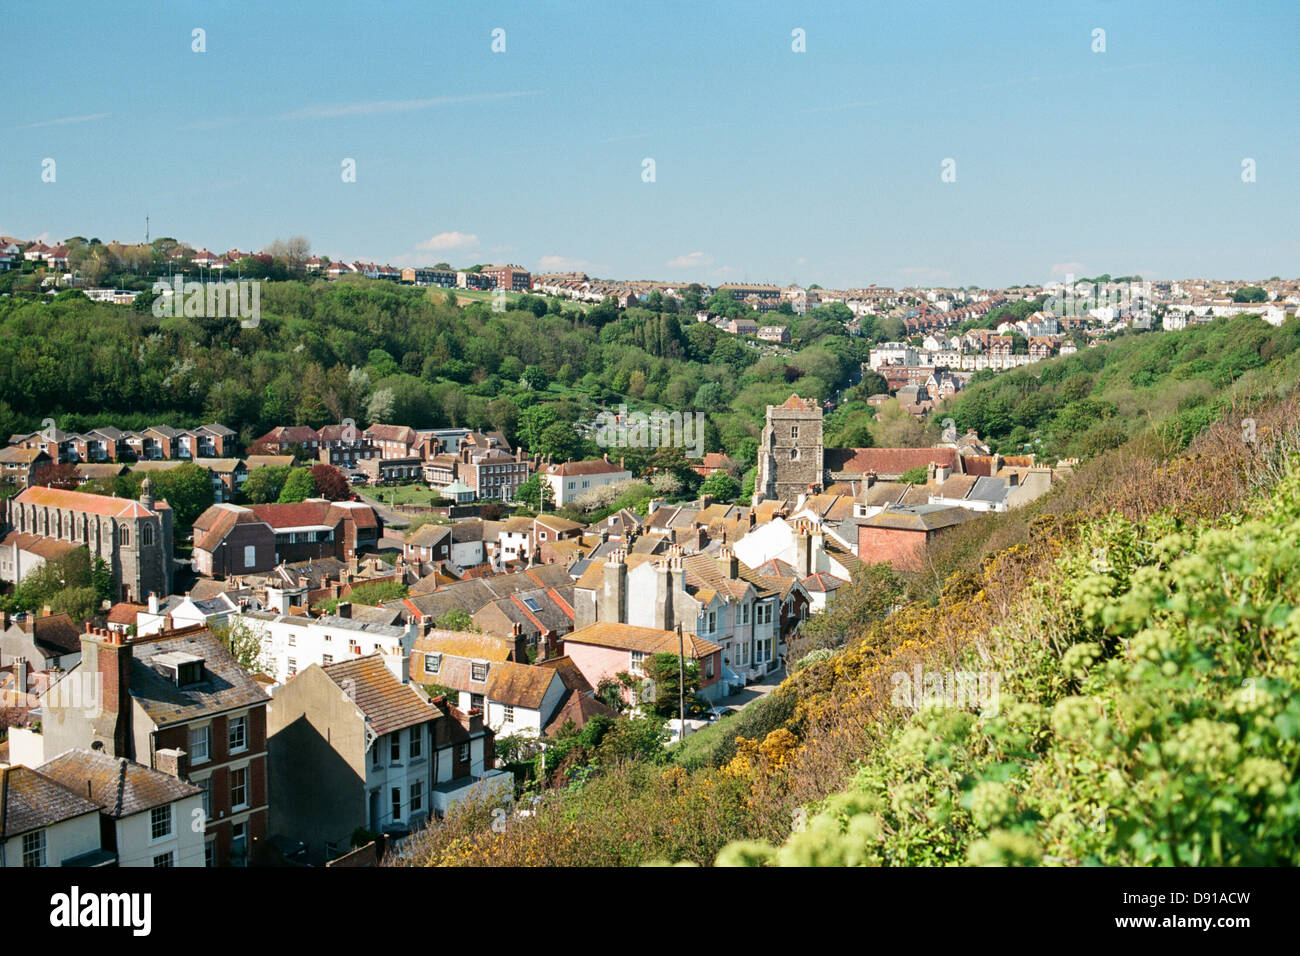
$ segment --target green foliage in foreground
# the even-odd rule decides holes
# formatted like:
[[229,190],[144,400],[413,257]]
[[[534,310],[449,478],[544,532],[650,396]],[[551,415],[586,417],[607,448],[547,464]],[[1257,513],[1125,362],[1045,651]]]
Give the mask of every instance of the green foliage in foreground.
[[1300,759],[1300,474],[1294,462],[1287,478],[1247,513],[1193,528],[1160,516],[1136,525],[1115,516],[1089,530],[1083,547],[1061,560],[995,641],[1000,683],[995,702],[923,708],[893,732],[886,745],[866,756],[851,789],[828,798],[779,849],[755,841],[731,843],[717,858],[721,865],[850,865],[1294,865],[1300,861],[1300,786],[1295,778]]

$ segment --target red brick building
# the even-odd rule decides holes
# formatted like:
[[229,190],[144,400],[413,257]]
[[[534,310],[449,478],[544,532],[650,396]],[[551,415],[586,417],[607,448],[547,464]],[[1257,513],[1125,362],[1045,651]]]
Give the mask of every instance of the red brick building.
[[972,512],[955,506],[927,504],[907,506],[892,506],[858,525],[858,559],[865,564],[887,563],[899,571],[922,571],[925,552],[936,536],[974,517]]
[[267,696],[262,687],[206,627],[198,625],[134,639],[119,632],[89,628],[82,636],[82,661],[64,678],[80,687],[97,687],[99,708],[91,708],[65,692],[42,698],[44,751],[49,757],[73,748],[100,750],[188,780],[204,791],[205,860],[209,866],[241,866],[260,861],[267,837]]

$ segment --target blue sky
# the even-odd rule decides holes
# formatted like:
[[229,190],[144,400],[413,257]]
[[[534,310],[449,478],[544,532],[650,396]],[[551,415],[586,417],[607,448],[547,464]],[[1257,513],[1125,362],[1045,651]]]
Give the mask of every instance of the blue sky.
[[[1295,53],[1300,4],[1192,2],[622,3],[132,3],[62,5],[56,19],[34,7],[9,9],[0,43],[9,94],[0,127],[0,235],[142,240],[146,213],[154,236],[171,235],[214,250],[259,248],[277,237],[305,234],[318,254],[404,264],[518,262],[535,270],[577,268],[605,277],[820,283],[825,286],[1042,282],[1071,273],[1260,278],[1295,275],[1300,252],[1300,59]],[[192,29],[206,30],[206,53],[191,52]],[[356,183],[341,182],[343,159],[356,160]],[[506,52],[493,54],[491,31],[506,30]],[[957,181],[940,182],[945,158],[956,160]],[[1256,161],[1256,182],[1242,183],[1242,159]],[[56,161],[56,182],[41,182],[41,162]],[[792,52],[793,29],[806,32],[806,53]],[[1093,29],[1105,29],[1106,52],[1093,53]],[[655,182],[641,181],[646,157],[655,159]]]

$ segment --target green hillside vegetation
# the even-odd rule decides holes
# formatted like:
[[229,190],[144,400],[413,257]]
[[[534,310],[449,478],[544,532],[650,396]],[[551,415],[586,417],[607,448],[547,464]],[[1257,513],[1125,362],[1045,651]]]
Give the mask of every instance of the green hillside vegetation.
[[[70,432],[108,424],[134,429],[163,422],[183,428],[217,420],[236,430],[245,444],[277,425],[385,421],[420,427],[468,426],[528,439],[530,450],[562,457],[596,453],[594,441],[577,442],[572,424],[591,420],[602,406],[706,413],[706,450],[732,452],[759,434],[766,404],[784,401],[792,391],[825,399],[849,383],[870,347],[870,337],[850,337],[836,313],[822,310],[790,321],[798,346],[786,355],[762,354],[755,343],[672,313],[639,308],[620,310],[610,301],[584,309],[535,296],[518,296],[500,313],[455,291],[457,305],[446,292],[365,280],[264,282],[258,327],[245,329],[237,319],[154,318],[145,292],[135,308],[93,303],[77,292],[48,300],[0,296],[0,430],[7,434],[38,428],[47,416]],[[550,409],[563,429],[528,434],[524,414],[539,405]]]
[[[1231,412],[1181,451],[1149,431],[1083,464],[1072,478],[1024,509],[971,522],[982,529],[937,549],[927,572],[904,579],[880,565],[855,578],[830,610],[807,624],[789,678],[772,696],[672,747],[629,755],[601,754],[575,774],[555,767],[536,812],[494,828],[492,806],[466,807],[415,840],[399,862],[414,865],[631,865],[647,863],[1023,863],[1279,861],[1293,859],[1297,722],[1295,604],[1300,604],[1294,542],[1300,527],[1300,484],[1290,462],[1300,447],[1300,404],[1289,398]],[[991,671],[999,675],[999,711],[981,716],[981,706],[914,710],[895,704],[896,676],[919,668],[926,672]],[[1232,710],[1247,678],[1270,708],[1258,714]],[[1258,422],[1257,443],[1244,443],[1237,417],[1247,411]]]
[[935,411],[935,421],[951,416],[961,430],[973,428],[998,451],[1009,455],[1033,449],[1049,459],[1093,456],[1124,443],[1127,439],[1154,424],[1162,425],[1172,440],[1182,447],[1232,405],[1259,399],[1273,392],[1278,383],[1293,383],[1300,375],[1300,324],[1293,319],[1276,328],[1255,316],[1243,315],[1175,331],[1125,335],[1109,343],[979,380]]
[[884,729],[853,775],[849,787],[807,808],[781,847],[745,840],[726,847],[716,862],[726,865],[1295,865],[1300,859],[1295,833],[1300,817],[1300,464],[1294,418],[1256,477],[1284,467],[1282,480],[1226,515],[1193,521],[1165,510],[1136,521],[1117,514],[1082,531],[1077,547],[1064,552],[1034,580],[1007,618],[956,660],[956,670],[997,674],[993,695],[985,699],[937,701]]

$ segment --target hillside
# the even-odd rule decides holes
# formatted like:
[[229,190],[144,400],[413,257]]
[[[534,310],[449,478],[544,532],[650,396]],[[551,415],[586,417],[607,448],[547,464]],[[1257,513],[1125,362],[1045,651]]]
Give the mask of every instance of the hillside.
[[[1300,813],[1300,560],[1300,460],[1292,417],[1290,430],[1265,458],[1250,463],[1260,483],[1282,468],[1281,480],[1221,516],[1196,519],[1164,510],[1136,520],[1117,513],[1082,530],[1079,542],[1042,569],[1002,621],[957,655],[948,671],[926,663],[925,701],[899,699],[913,676],[883,663],[857,689],[919,710],[883,729],[844,789],[813,806],[781,847],[738,841],[719,854],[719,864],[844,865],[1295,865],[1300,857],[1294,836]],[[967,671],[966,687],[953,688],[953,672]],[[931,686],[930,677],[947,677],[946,687]]]
[[49,416],[64,430],[79,431],[103,425],[137,429],[161,423],[184,428],[215,421],[234,429],[245,444],[278,425],[323,425],[351,418],[364,427],[374,421],[397,422],[419,428],[458,426],[501,430],[543,455],[598,454],[594,444],[584,450],[571,428],[547,440],[530,433],[523,413],[532,406],[549,405],[566,425],[591,419],[603,405],[704,412],[707,451],[726,451],[742,458],[761,430],[765,405],[784,400],[791,390],[825,399],[850,382],[870,346],[869,339],[850,337],[840,320],[816,313],[791,321],[795,343],[784,355],[770,354],[744,339],[669,312],[617,308],[609,301],[585,310],[558,300],[521,295],[501,313],[457,290],[427,289],[369,280],[264,282],[258,326],[245,329],[238,320],[154,316],[150,308],[96,304],[72,290],[49,301],[0,296],[0,432],[33,431]]
[[[858,580],[815,625],[830,647],[809,654],[774,695],[661,755],[655,748],[600,748],[582,774],[564,777],[533,814],[493,828],[492,807],[469,808],[416,840],[402,862],[418,865],[494,864],[623,865],[653,862],[786,863],[1189,862],[1282,860],[1296,851],[1283,837],[1293,820],[1300,699],[1291,697],[1297,658],[1292,603],[1300,603],[1295,546],[1300,495],[1294,455],[1300,448],[1299,403],[1289,398],[1252,409],[1260,441],[1248,446],[1234,421],[1217,422],[1180,453],[1144,435],[1085,464],[1072,479],[1025,511],[992,517],[937,587],[917,589],[880,568]],[[920,667],[923,674],[976,673],[974,688],[997,688],[998,713],[980,716],[983,704],[915,712],[894,694]],[[1246,678],[1259,705],[1258,713],[1238,701]],[[1213,786],[1231,796],[1212,804]],[[1163,715],[1151,703],[1174,701]]]
[[971,428],[1005,455],[1033,449],[1049,458],[1092,456],[1117,446],[1154,423],[1164,425],[1170,438],[1181,447],[1229,406],[1247,404],[1273,393],[1279,383],[1294,383],[1300,370],[1300,322],[1292,320],[1276,328],[1253,316],[1241,315],[1179,330],[1129,334],[1069,356],[1044,361],[1004,373],[978,373],[970,386],[935,411],[935,421],[951,416],[960,430]]

